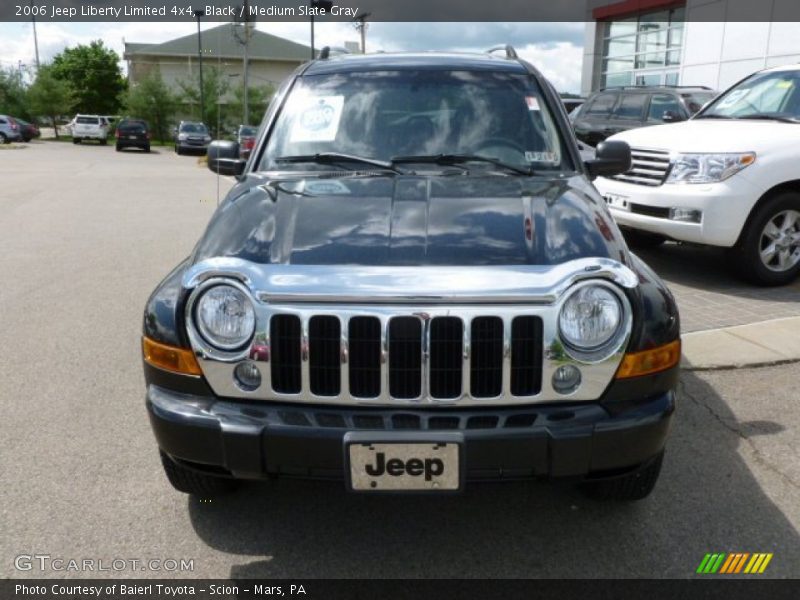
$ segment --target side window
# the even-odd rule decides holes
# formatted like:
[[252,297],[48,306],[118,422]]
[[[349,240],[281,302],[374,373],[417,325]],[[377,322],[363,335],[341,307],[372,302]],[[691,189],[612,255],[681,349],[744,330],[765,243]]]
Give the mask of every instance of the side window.
[[651,99],[648,115],[648,121],[662,122],[664,113],[668,111],[680,116],[683,112],[677,98],[669,94],[654,94]]
[[0,124],[7,124],[7,122],[4,118],[0,118]]
[[624,94],[613,113],[613,118],[627,120],[636,120],[641,121],[643,118],[644,108],[646,103],[647,95],[640,93],[634,94]]
[[600,94],[592,100],[587,108],[583,113],[583,116],[590,117],[603,117],[609,114],[616,100],[616,94]]

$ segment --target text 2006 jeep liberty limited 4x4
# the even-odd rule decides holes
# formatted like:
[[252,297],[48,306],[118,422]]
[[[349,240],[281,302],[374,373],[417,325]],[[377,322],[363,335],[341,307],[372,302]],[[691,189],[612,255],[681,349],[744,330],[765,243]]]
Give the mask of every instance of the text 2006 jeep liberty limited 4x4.
[[432,53],[322,56],[300,67],[280,88],[268,109],[249,161],[241,161],[234,142],[213,142],[209,149],[209,169],[238,179],[191,254],[158,285],[145,309],[143,346],[147,407],[169,481],[180,491],[206,496],[229,489],[239,480],[283,476],[339,479],[354,493],[454,493],[471,481],[541,477],[573,479],[596,496],[628,500],[646,497],[657,481],[673,409],[680,351],[678,314],[671,293],[652,271],[630,252],[590,178],[627,171],[631,153],[624,142],[601,143],[593,160],[583,163],[558,96],[539,72],[507,47],[503,56]]

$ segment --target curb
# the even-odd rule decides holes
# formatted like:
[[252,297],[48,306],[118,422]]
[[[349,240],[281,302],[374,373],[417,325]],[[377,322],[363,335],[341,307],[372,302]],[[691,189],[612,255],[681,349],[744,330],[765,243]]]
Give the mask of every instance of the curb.
[[778,365],[800,361],[800,317],[789,317],[718,329],[687,333],[682,336],[682,350],[681,369],[693,371],[735,369]]

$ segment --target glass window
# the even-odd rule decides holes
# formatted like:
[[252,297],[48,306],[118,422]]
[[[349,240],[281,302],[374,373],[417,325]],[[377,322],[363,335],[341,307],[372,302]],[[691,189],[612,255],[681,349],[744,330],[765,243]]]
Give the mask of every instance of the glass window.
[[604,45],[604,56],[611,58],[620,56],[631,55],[636,51],[636,36],[625,36],[622,37],[605,40]]
[[620,101],[615,109],[613,113],[613,118],[628,120],[642,120],[647,97],[647,95],[642,93],[635,93],[633,94],[623,94]]
[[603,76],[602,87],[620,87],[630,85],[632,84],[632,74],[631,70],[626,72],[614,73],[608,73]]
[[609,114],[616,100],[617,96],[616,94],[607,93],[598,95],[591,103],[588,107],[585,113],[586,116],[605,116]]
[[625,20],[610,22],[607,29],[607,33],[608,37],[615,37],[623,35],[635,34],[637,30],[637,19],[634,17]]
[[560,137],[549,108],[535,80],[526,74],[490,71],[402,69],[308,75],[298,79],[284,103],[273,128],[261,165],[262,169],[325,170],[331,167],[308,161],[286,163],[275,159],[335,152],[383,160],[409,155],[472,154],[493,157],[521,168],[563,169],[565,160]]
[[654,86],[661,85],[661,73],[657,72],[655,73],[637,74],[636,79],[636,86]]
[[738,118],[768,117],[772,116],[784,118],[800,119],[800,71],[776,71],[755,74],[720,96],[704,111],[700,113],[699,118],[711,116]]
[[647,120],[661,122],[665,113],[670,112],[676,115],[682,115],[681,107],[677,98],[670,94],[655,94],[651,97]]
[[622,58],[610,59],[603,61],[603,71],[611,73],[631,70],[634,66],[634,61],[633,56],[632,56]]
[[685,105],[691,116],[697,112],[708,102],[714,97],[714,92],[693,92],[691,93],[685,93],[681,94]]
[[664,85],[677,86],[679,82],[679,74],[676,72],[672,72],[668,73],[665,73],[664,81]]

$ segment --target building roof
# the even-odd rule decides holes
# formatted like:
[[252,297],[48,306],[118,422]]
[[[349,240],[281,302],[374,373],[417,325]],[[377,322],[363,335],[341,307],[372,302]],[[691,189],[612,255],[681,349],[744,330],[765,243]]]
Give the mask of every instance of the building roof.
[[[310,59],[310,47],[273,35],[252,28],[249,43],[249,58],[256,60],[268,60],[301,62]],[[243,58],[244,47],[236,36],[236,32],[242,39],[243,29],[232,23],[227,23],[201,32],[201,40],[205,58]],[[198,53],[197,32],[158,44],[146,44],[126,42],[124,58],[133,61],[138,56],[194,56]]]

